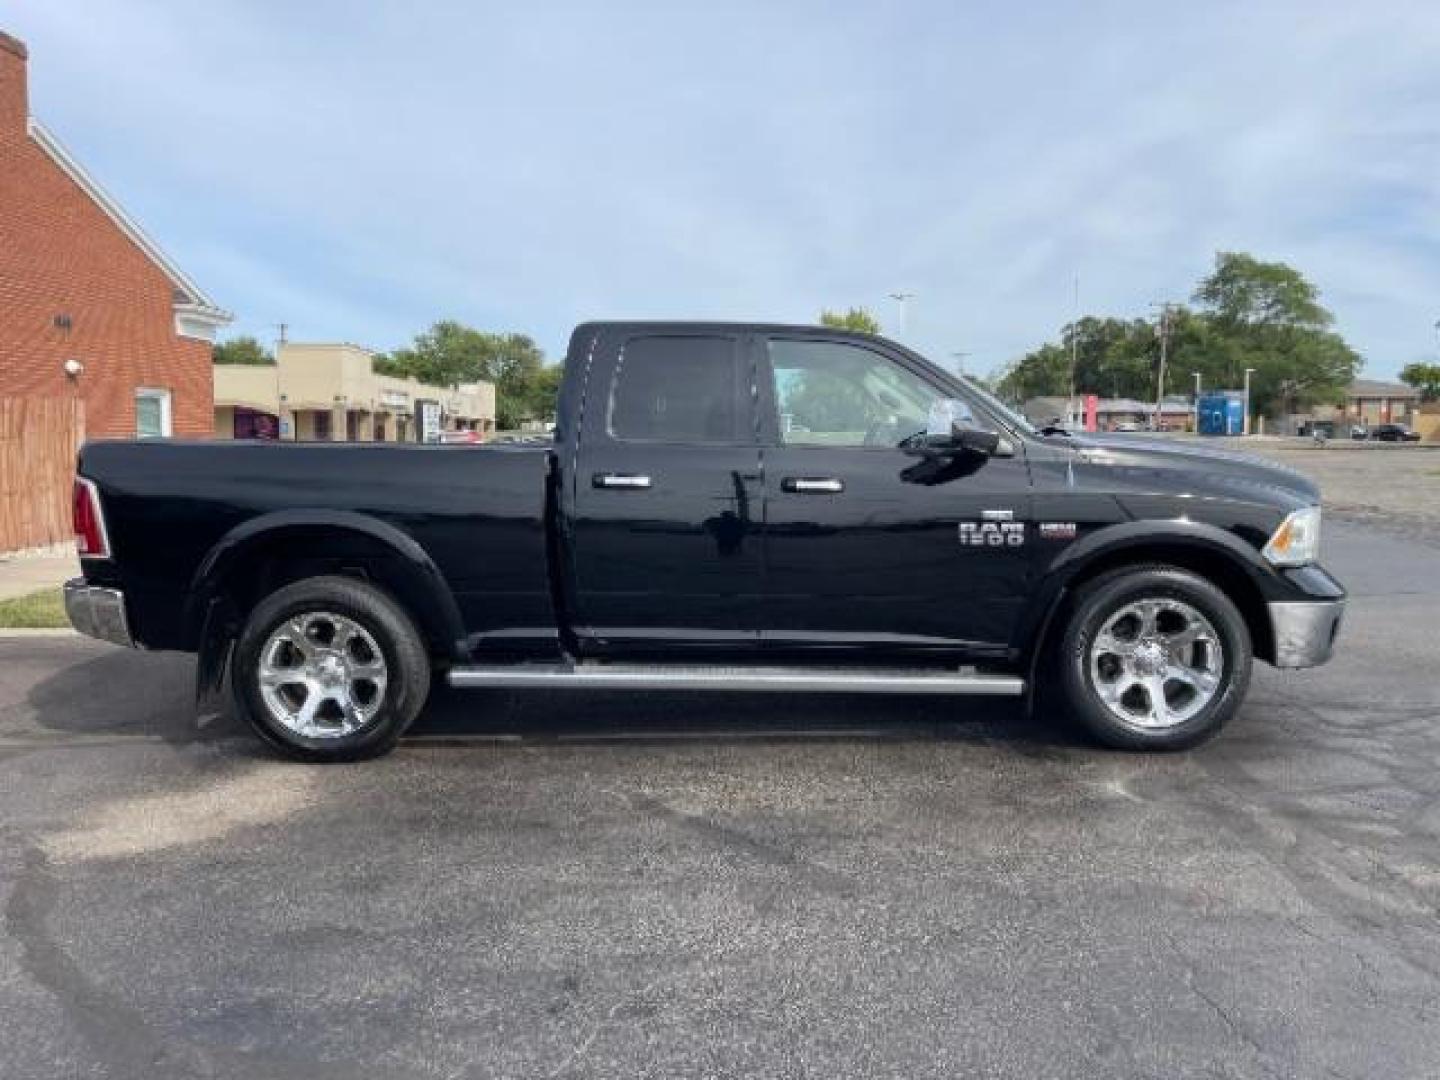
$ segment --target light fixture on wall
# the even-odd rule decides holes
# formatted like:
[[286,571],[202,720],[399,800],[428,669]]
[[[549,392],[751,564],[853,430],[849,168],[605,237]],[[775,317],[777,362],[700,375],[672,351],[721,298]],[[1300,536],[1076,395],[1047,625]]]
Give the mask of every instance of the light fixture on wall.
[[84,364],[77,359],[71,358],[64,361],[63,365],[63,369],[67,377],[73,380],[77,378],[84,370]]

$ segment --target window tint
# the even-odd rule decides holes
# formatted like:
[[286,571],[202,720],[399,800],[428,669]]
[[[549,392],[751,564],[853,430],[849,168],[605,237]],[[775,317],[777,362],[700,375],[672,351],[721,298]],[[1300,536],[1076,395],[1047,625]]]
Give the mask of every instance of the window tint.
[[895,446],[905,438],[926,431],[932,404],[943,395],[917,376],[876,352],[857,346],[834,342],[774,339],[768,344],[781,442],[794,445]]
[[609,428],[611,435],[620,440],[711,443],[741,441],[745,436],[737,407],[742,383],[735,339],[715,337],[652,337],[630,338],[623,347],[610,409]]

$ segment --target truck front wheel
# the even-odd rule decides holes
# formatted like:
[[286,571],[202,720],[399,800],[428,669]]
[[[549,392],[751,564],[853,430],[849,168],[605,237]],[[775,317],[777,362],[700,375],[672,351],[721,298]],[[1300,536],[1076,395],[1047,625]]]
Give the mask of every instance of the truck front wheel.
[[337,575],[300,580],[269,595],[253,609],[235,646],[232,682],[237,708],[262,737],[291,756],[309,760],[354,760],[388,753],[421,710],[429,690],[430,667],[425,646],[409,616],[385,592],[365,582]]
[[1062,693],[1078,721],[1100,742],[1111,747],[1141,750],[1176,750],[1193,746],[1215,735],[1236,712],[1249,684],[1253,648],[1244,618],[1223,592],[1199,575],[1175,567],[1149,566],[1123,569],[1101,575],[1078,590],[1059,650]]

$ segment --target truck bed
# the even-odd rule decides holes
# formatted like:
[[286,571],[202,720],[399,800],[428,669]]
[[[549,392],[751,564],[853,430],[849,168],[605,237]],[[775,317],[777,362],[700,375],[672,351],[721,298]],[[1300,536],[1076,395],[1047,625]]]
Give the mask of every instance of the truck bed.
[[[350,524],[399,531],[429,557],[453,593],[468,640],[455,646],[459,655],[555,638],[544,528],[549,448],[542,446],[153,441],[90,442],[82,450],[78,472],[99,484],[115,560],[86,569],[91,576],[125,590],[136,639],[149,648],[194,648],[199,616],[191,593],[233,539],[276,525],[303,544],[306,529]],[[315,558],[328,556],[318,543]]]

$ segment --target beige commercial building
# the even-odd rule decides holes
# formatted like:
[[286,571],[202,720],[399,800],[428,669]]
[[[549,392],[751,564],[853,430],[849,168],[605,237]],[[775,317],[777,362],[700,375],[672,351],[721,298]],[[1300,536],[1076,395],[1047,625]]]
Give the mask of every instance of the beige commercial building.
[[495,430],[495,395],[493,383],[481,382],[450,389],[375,373],[373,352],[355,345],[286,343],[278,347],[274,366],[214,365],[215,437],[338,441],[416,441],[420,401],[438,402],[442,431],[474,431],[483,439]]

